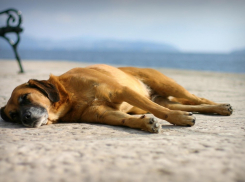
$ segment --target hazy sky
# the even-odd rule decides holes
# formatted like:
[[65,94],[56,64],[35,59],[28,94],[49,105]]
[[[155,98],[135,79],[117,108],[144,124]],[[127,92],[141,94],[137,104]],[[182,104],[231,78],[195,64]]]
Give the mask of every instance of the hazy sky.
[[[89,37],[104,38],[124,40],[143,40],[171,44],[183,51],[194,52],[228,52],[235,49],[245,48],[245,0],[163,0],[75,0],[0,0],[0,11],[12,7],[16,8],[22,11],[24,22],[23,20],[24,34],[38,38],[57,39],[67,39],[77,37]],[[0,22],[3,26],[3,17]]]

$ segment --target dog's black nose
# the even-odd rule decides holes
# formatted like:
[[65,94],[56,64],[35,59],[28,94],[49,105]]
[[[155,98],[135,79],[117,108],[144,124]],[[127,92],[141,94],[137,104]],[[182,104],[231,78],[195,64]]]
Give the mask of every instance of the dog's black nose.
[[27,112],[24,112],[22,116],[22,120],[23,124],[30,125],[32,122],[32,113],[29,111],[25,111]]
[[31,119],[31,113],[27,111],[28,112],[24,113],[23,117],[24,117],[25,120],[27,120]]

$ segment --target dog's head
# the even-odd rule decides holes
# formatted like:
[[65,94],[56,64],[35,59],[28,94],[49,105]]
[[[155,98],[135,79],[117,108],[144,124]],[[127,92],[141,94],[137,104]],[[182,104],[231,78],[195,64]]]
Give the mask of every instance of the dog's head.
[[47,81],[29,80],[28,83],[23,84],[15,88],[6,106],[1,108],[1,116],[3,120],[13,122],[19,122],[26,126],[33,127],[38,127],[42,125],[47,124],[48,120],[48,112],[50,107],[54,102],[58,102],[60,99],[59,94],[57,89],[54,85]]

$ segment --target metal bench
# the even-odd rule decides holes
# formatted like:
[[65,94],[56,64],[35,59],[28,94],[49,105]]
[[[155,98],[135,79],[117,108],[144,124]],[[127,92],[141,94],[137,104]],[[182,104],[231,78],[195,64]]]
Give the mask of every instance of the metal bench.
[[[17,59],[20,69],[20,73],[24,73],[24,71],[21,62],[20,58],[17,51],[17,47],[20,40],[20,37],[19,32],[20,34],[23,30],[20,26],[20,25],[22,22],[21,12],[17,10],[13,9],[7,9],[7,10],[0,12],[0,15],[5,14],[9,15],[8,16],[7,21],[7,25],[4,27],[0,27],[0,36],[7,40],[12,47],[14,51],[16,59]],[[17,37],[17,39],[15,43],[10,38],[6,37],[7,32],[8,33],[16,33]],[[10,23],[12,20],[12,23],[16,21],[17,17],[18,19],[17,25],[15,25],[11,26]]]

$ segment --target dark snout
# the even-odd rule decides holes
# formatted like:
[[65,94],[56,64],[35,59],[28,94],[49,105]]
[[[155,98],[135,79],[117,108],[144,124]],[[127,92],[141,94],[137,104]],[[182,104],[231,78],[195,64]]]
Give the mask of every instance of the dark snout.
[[21,107],[20,117],[22,124],[26,126],[33,127],[38,127],[42,125],[47,123],[48,114],[46,109],[40,106],[34,105],[30,105],[32,106],[26,106],[22,108]]

